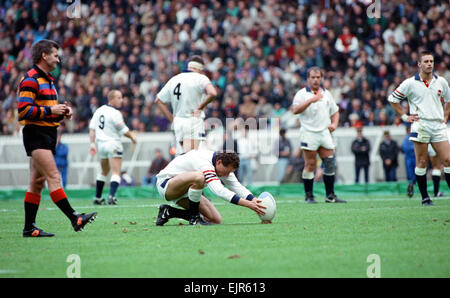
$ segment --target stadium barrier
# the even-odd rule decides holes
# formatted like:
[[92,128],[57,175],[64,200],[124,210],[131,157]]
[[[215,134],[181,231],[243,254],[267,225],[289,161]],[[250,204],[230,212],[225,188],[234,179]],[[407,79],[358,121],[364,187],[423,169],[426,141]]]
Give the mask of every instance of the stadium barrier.
[[[123,169],[133,178],[138,186],[141,182],[141,178],[147,173],[154,155],[155,148],[161,149],[165,158],[170,159],[169,150],[175,144],[173,132],[156,133],[138,133],[138,143],[133,145],[128,138],[123,139],[124,146]],[[99,166],[98,158],[89,155],[89,134],[63,134],[61,142],[67,144],[69,148],[68,163],[69,161],[67,189],[76,189],[94,187],[95,179]],[[0,189],[21,189],[27,187],[29,178],[29,160],[23,147],[21,136],[0,136]],[[351,143],[356,137],[356,130],[352,128],[338,128],[333,134],[336,145],[336,157],[337,163],[336,184],[353,184],[355,179],[354,162],[354,156],[351,150]],[[392,138],[401,146],[402,141],[406,133],[405,126],[391,126],[387,127],[365,127],[362,134],[369,139],[371,146],[370,158],[371,162],[369,177],[371,183],[384,181],[384,174],[381,160],[378,149],[383,137],[384,130],[389,130]],[[255,165],[253,179],[255,186],[277,183],[276,164],[277,156],[269,150],[259,155]],[[220,149],[223,141],[223,131],[209,131],[208,138],[208,146],[212,149]],[[291,142],[294,153],[300,146],[300,134],[298,128],[288,129],[286,136]],[[403,154],[399,154],[399,166],[397,170],[397,177],[400,182],[406,180],[406,174]],[[266,135],[257,132],[260,144],[264,144],[268,141],[260,139],[265,137],[275,141],[273,129]]]
[[[382,182],[384,183],[362,184],[353,184],[349,185],[343,184],[339,184],[335,186],[335,191],[337,195],[343,198],[356,198],[360,199],[369,198],[381,198],[389,196],[406,196],[408,182]],[[265,191],[269,192],[277,198],[290,198],[304,200],[304,191],[303,184],[299,183],[293,184],[276,184],[260,186],[248,186],[248,188],[253,194],[258,195]],[[141,186],[133,187],[127,186],[118,188],[117,195],[121,203],[126,201],[127,198],[134,199],[148,199],[157,200],[162,203],[163,201],[155,187],[149,186]],[[68,197],[72,199],[85,199],[91,201],[95,193],[95,188],[85,188],[83,189],[68,189],[65,191]],[[23,200],[27,189],[10,189],[8,190],[0,190],[0,200],[18,199]],[[323,183],[316,183],[314,189],[314,194],[320,201],[320,197],[325,197],[325,191]],[[216,196],[206,187],[204,193],[206,197],[220,201],[222,200]],[[47,189],[44,189],[42,193],[43,200],[51,200]],[[428,187],[429,194],[433,194],[433,186],[429,182]],[[441,181],[441,189],[446,189],[446,183]],[[108,194],[109,188],[105,186],[104,193]],[[419,196],[418,189],[415,195]]]

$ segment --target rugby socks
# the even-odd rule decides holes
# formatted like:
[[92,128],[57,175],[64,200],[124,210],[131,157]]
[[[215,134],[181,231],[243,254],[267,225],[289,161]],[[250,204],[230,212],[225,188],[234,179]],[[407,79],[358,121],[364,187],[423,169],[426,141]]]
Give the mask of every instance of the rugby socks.
[[109,192],[110,197],[115,197],[116,192],[119,186],[120,182],[121,179],[119,175],[113,175],[111,176],[110,189],[110,194]]
[[327,198],[330,194],[334,193],[334,187],[335,175],[328,175],[324,174],[323,176],[323,180],[325,185],[326,194]]
[[421,194],[422,195],[422,199],[429,198],[427,187],[426,168],[420,168],[416,167],[415,170],[415,174],[418,187]]
[[171,207],[173,206],[169,206],[168,209],[168,217],[171,218],[179,218],[189,221],[191,214],[189,210],[182,209]]
[[77,214],[73,208],[72,210],[72,208],[63,189],[61,188],[60,188],[50,193],[50,196],[52,200],[64,214],[68,217],[71,222],[74,222],[77,218]]
[[25,199],[24,199],[25,221],[24,230],[27,231],[33,229],[33,225],[35,222],[36,217],[39,207],[41,199],[41,196],[37,194],[30,192],[26,192]]
[[433,184],[434,196],[438,196],[437,195],[439,191],[440,182],[441,178],[441,171],[439,169],[436,169],[432,170],[432,178]]
[[303,180],[305,193],[311,192],[312,194],[313,190],[313,186],[314,174],[313,172],[309,172],[303,171],[302,174],[302,178]]
[[450,189],[450,167],[444,167],[444,175],[448,186]]
[[101,198],[103,190],[103,188],[105,184],[107,177],[102,175],[98,175],[96,181],[96,198]]
[[198,214],[199,212],[199,206],[203,190],[204,189],[197,189],[189,188],[188,192],[189,202],[189,210],[192,215]]

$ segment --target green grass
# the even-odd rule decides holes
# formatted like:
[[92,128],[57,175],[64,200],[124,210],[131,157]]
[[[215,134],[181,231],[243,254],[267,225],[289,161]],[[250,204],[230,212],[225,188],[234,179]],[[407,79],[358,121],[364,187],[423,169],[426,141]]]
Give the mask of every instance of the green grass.
[[436,207],[421,207],[420,200],[394,196],[386,198],[348,198],[348,204],[326,204],[322,201],[315,205],[307,205],[301,199],[277,198],[277,215],[272,225],[262,225],[255,214],[248,209],[229,204],[217,199],[213,200],[223,218],[223,224],[212,226],[189,226],[176,219],[171,219],[164,227],[156,227],[154,223],[160,199],[121,199],[118,206],[92,206],[90,200],[72,199],[71,203],[78,212],[98,211],[98,219],[81,233],[75,233],[64,216],[48,198],[42,200],[37,219],[38,226],[46,231],[56,233],[55,237],[38,239],[22,238],[23,218],[23,200],[0,200],[0,277],[66,277],[66,270],[72,264],[65,260],[71,254],[79,254],[81,261],[81,277],[225,277],[235,278],[264,277],[269,278],[306,277],[366,277],[367,268],[373,263],[365,261],[370,254],[376,254],[380,256],[381,277],[450,277],[450,200],[446,198],[435,200]]

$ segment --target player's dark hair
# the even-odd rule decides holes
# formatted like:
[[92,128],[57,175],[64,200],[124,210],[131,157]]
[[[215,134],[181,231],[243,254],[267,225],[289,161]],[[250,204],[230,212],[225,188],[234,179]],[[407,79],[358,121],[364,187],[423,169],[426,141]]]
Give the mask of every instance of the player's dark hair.
[[204,61],[202,57],[198,55],[192,55],[194,56],[190,57],[189,61],[192,61],[197,62],[203,65],[204,63]]
[[424,50],[420,52],[420,57],[427,55],[429,55],[433,56],[433,53],[431,51],[427,50]]
[[323,77],[323,73],[320,67],[314,66],[312,67],[310,67],[307,71],[307,78],[309,78],[312,71],[313,72],[319,72],[321,76],[322,77]]
[[58,43],[54,41],[45,39],[44,39],[37,42],[33,45],[31,49],[31,53],[32,63],[35,64],[39,63],[42,57],[42,53],[49,54],[50,54],[53,48],[59,49],[60,47]]
[[228,165],[234,165],[232,166],[236,169],[238,169],[240,165],[240,160],[238,154],[235,152],[230,152],[227,151],[223,152],[218,152],[216,158],[216,160],[221,160],[223,165],[226,167],[230,166]]

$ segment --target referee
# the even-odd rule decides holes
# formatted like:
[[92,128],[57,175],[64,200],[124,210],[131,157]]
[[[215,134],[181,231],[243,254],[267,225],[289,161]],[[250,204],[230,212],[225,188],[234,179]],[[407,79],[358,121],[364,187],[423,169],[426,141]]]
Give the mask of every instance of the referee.
[[40,40],[33,45],[31,51],[33,66],[22,78],[19,84],[18,113],[20,122],[23,126],[23,143],[27,154],[30,158],[30,183],[24,199],[25,221],[23,232],[23,237],[51,237],[55,234],[45,232],[36,226],[35,221],[41,198],[41,193],[46,180],[51,199],[70,220],[75,231],[79,231],[89,222],[95,219],[97,213],[83,214],[78,213],[73,210],[61,185],[61,179],[54,158],[57,136],[57,128],[61,120],[72,117],[72,109],[65,104],[58,104],[57,94],[53,78],[49,73],[56,68],[59,61],[58,52],[59,46],[56,42],[49,40]]

